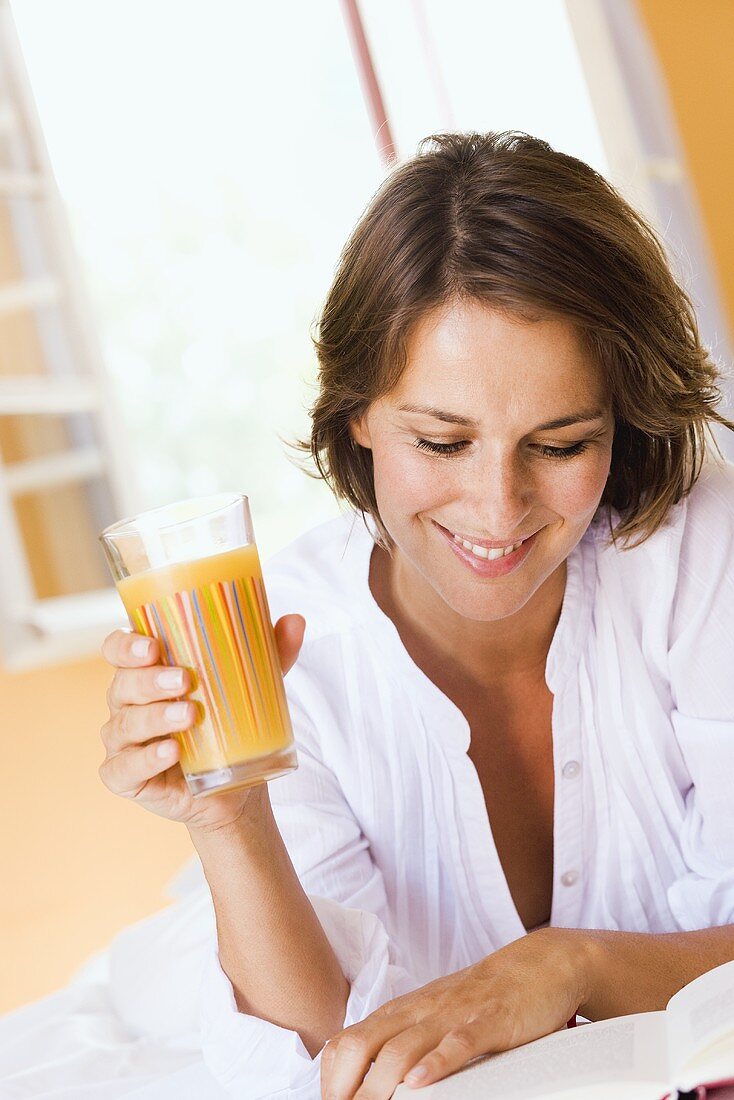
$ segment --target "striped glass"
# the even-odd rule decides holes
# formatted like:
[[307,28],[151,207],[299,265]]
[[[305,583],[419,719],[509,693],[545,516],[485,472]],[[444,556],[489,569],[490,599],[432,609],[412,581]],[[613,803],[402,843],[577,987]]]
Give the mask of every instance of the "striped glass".
[[262,782],[296,768],[297,760],[278,654],[247,499],[232,493],[178,502],[109,527],[99,536],[134,632],[159,639],[163,664],[186,668],[191,672],[193,688],[185,698],[195,703],[197,715],[194,726],[174,735],[181,745],[180,764],[192,794],[201,795]]

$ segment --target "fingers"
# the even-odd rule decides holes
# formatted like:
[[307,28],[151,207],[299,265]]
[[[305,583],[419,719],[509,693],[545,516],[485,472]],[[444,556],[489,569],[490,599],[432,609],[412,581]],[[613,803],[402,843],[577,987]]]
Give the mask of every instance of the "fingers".
[[[348,1027],[327,1043],[322,1053],[321,1072],[322,1096],[335,1100],[352,1100],[369,1069],[372,1061],[377,1058],[384,1045],[393,1040],[399,1026],[379,1009],[368,1020]],[[391,1091],[383,1094],[387,1097],[393,1095]],[[370,1096],[370,1092],[363,1095]]]
[[190,691],[192,686],[190,673],[186,669],[157,665],[150,668],[117,668],[107,692],[107,702],[111,712],[115,712],[125,706],[146,704],[167,698],[174,698]]
[[[419,1059],[436,1045],[443,1030],[438,1022],[433,1020],[425,1020],[393,1037],[381,1049],[365,1081],[354,1094],[355,1100],[389,1100],[398,1084],[403,1081],[406,1075]],[[347,1092],[343,1095],[351,1097],[352,1093]]]
[[356,1034],[350,1038],[348,1029],[327,1043],[321,1054],[321,1090],[322,1100],[351,1100],[370,1067],[373,1055],[370,1044]]
[[105,785],[113,793],[122,797],[135,798],[143,789],[149,780],[170,768],[178,760],[180,749],[178,743],[173,739],[151,743],[142,747],[129,748],[114,756],[108,756],[99,768],[99,775]]
[[106,637],[101,648],[102,655],[107,662],[117,667],[139,667],[157,663],[160,657],[158,640],[154,638],[148,638],[142,635],[123,630],[116,630]]
[[423,1054],[406,1075],[405,1080],[408,1085],[421,1086],[435,1082],[458,1070],[474,1058],[491,1050],[504,1049],[504,1043],[491,1045],[486,1032],[486,1025],[482,1020],[478,1019],[453,1029],[444,1036],[433,1049]]
[[163,702],[137,706],[125,706],[115,713],[101,729],[102,740],[109,756],[120,753],[129,747],[142,744],[156,737],[169,736],[174,732],[179,732],[189,728],[195,722],[196,710],[194,703],[183,700],[169,703]]
[[440,1015],[432,1015],[415,1024],[378,1017],[375,1013],[366,1029],[363,1022],[346,1029],[327,1044],[322,1053],[321,1080],[322,1096],[334,1100],[390,1100],[397,1085],[404,1081],[407,1085],[417,1088],[437,1081],[461,1068],[474,1058],[491,1050],[504,1050],[507,1044],[493,1042],[485,1022],[480,1018],[458,1025],[447,1032],[445,1019]]
[[298,614],[288,614],[280,618],[275,625],[274,632],[279,653],[282,671],[285,676],[297,659],[303,640],[306,624],[304,617]]

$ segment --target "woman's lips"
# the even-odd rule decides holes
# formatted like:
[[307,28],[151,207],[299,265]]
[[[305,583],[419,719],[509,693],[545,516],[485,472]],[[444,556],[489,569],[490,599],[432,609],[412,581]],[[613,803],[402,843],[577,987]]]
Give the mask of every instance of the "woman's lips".
[[455,540],[453,534],[435,521],[432,521],[440,533],[447,541],[459,559],[481,577],[498,577],[506,575],[518,567],[526,558],[537,538],[538,531],[528,538],[514,551],[495,560],[481,559]]

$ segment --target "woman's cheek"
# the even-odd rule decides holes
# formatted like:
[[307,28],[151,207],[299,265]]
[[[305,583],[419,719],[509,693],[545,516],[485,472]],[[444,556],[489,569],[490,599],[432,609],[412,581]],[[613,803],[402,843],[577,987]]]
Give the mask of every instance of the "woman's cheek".
[[394,450],[387,449],[374,454],[374,475],[376,496],[381,513],[384,506],[385,513],[414,514],[441,504],[445,500],[452,500],[453,484],[456,479],[449,470],[439,468],[448,464],[427,461],[426,456],[411,445],[407,450],[399,447]]
[[415,456],[404,461],[401,473],[401,483],[405,501],[409,503],[411,513],[418,513],[428,510],[433,510],[461,496],[462,488],[461,476],[457,465],[451,466],[451,459],[432,459],[417,451]]
[[548,502],[559,514],[569,518],[590,519],[595,512],[604,490],[609,467],[609,457],[605,454],[588,456],[588,460],[565,460],[571,468],[562,470],[560,476],[551,470],[547,481],[549,496]]

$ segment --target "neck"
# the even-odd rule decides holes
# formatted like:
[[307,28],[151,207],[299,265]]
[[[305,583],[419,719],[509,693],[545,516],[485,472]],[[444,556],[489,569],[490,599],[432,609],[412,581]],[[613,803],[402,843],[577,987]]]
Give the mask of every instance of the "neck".
[[544,678],[546,659],[560,615],[566,580],[566,561],[546,580],[517,613],[500,620],[486,622],[467,619],[448,606],[425,579],[396,548],[392,558],[376,545],[370,564],[370,588],[377,603],[393,621],[408,649],[421,649],[440,661],[444,658],[454,666],[459,663],[465,676],[475,684],[489,686],[498,680]]

